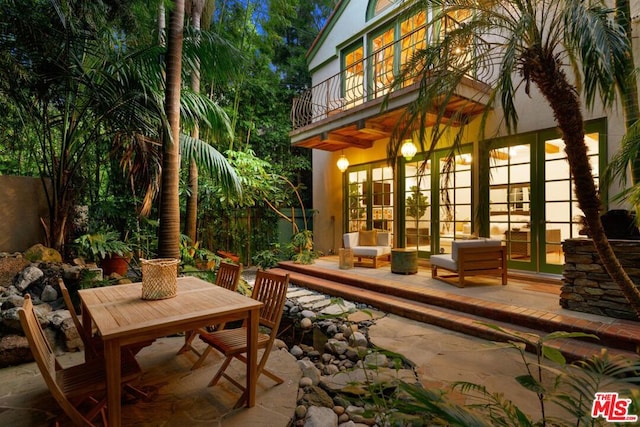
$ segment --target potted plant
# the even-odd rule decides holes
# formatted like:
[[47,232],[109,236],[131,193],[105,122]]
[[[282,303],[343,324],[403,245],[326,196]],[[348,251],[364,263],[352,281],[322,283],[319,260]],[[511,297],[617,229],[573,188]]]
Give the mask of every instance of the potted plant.
[[74,242],[77,244],[79,255],[85,258],[97,262],[107,276],[114,272],[122,276],[126,275],[128,268],[129,261],[131,260],[132,249],[127,243],[121,240],[118,233],[114,231],[103,231],[105,232],[88,233],[77,238]]

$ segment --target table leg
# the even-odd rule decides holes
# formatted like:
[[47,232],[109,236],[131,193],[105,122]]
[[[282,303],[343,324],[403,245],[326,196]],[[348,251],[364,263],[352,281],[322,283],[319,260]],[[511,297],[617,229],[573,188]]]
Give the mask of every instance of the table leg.
[[247,382],[246,386],[247,396],[247,407],[253,407],[255,406],[257,375],[257,348],[258,340],[259,308],[255,309],[252,309],[249,314],[249,326],[247,329],[247,341],[249,344],[247,350]]
[[110,427],[119,427],[121,424],[121,353],[119,341],[116,339],[105,341],[104,346],[105,366],[105,370],[107,386],[107,399],[108,423]]

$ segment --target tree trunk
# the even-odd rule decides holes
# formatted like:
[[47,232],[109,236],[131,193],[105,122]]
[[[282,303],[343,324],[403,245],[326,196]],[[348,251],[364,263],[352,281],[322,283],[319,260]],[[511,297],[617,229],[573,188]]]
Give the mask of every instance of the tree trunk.
[[180,103],[184,10],[184,0],[176,0],[170,14],[168,34],[167,38],[165,110],[170,129],[164,133],[163,146],[161,199],[160,204],[160,224],[158,248],[158,255],[162,258],[179,258],[180,213],[179,208],[179,181],[180,159],[179,146],[180,124]]
[[[186,210],[185,217],[184,234],[190,238],[194,244],[197,240],[197,221],[198,199],[198,167],[195,160],[191,159],[189,167],[188,176],[189,193],[187,196]],[[205,0],[192,0],[191,5],[191,21],[193,26],[197,33],[200,33],[202,12],[205,4]],[[199,61],[194,68],[191,80],[191,87],[194,92],[198,93],[200,90],[200,68]],[[199,137],[199,128],[198,123],[195,123],[191,136],[197,140]]]
[[611,277],[620,287],[632,307],[640,319],[640,292],[621,266],[605,234],[600,217],[601,204],[596,187],[588,157],[587,147],[584,141],[584,128],[580,102],[577,92],[573,86],[569,84],[566,75],[552,53],[546,55],[543,50],[532,48],[525,57],[524,69],[531,71],[531,79],[537,86],[553,110],[555,119],[561,131],[572,176],[574,180],[575,191],[579,206],[582,210],[594,244],[605,268]]

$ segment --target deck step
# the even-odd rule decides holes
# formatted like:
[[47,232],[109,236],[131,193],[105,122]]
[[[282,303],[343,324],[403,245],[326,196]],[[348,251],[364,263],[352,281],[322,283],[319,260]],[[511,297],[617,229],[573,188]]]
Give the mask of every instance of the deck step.
[[506,342],[514,338],[487,325],[494,325],[509,331],[542,335],[555,331],[582,332],[596,335],[601,339],[568,339],[555,341],[550,345],[561,351],[568,360],[582,360],[598,354],[603,346],[607,346],[611,355],[619,354],[629,357],[638,357],[636,352],[640,347],[640,323],[625,321],[608,324],[552,313],[472,298],[460,298],[444,292],[435,290],[419,290],[395,281],[346,275],[335,271],[285,262],[270,271],[282,274],[288,273],[293,284],[347,300],[365,303],[386,312],[488,340]]

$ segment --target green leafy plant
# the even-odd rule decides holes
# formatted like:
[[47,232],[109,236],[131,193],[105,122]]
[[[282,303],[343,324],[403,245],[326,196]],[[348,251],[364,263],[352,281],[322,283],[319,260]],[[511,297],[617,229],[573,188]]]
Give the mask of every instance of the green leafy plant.
[[283,260],[283,254],[280,248],[280,244],[274,244],[271,249],[264,250],[259,252],[252,257],[252,261],[255,265],[264,270],[271,268],[277,265],[279,261]]
[[127,256],[132,253],[132,249],[127,243],[122,240],[117,232],[113,231],[103,231],[105,232],[90,233],[82,235],[73,241],[77,245],[78,253],[82,257],[96,261],[106,258],[112,255]]

